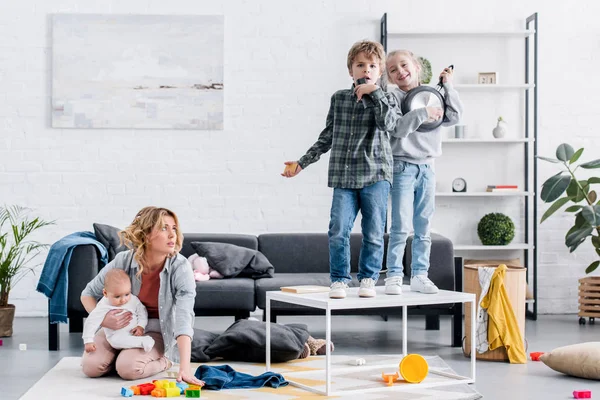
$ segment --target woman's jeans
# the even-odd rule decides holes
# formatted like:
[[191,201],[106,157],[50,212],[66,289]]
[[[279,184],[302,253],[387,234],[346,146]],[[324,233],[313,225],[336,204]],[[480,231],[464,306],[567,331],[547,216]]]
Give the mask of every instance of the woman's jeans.
[[361,225],[363,238],[360,252],[358,278],[359,281],[365,278],[370,278],[377,282],[383,261],[384,249],[384,231],[387,209],[387,202],[391,184],[387,181],[381,181],[361,189],[350,189],[334,188],[328,236],[329,240],[330,272],[331,282],[341,281],[346,283],[352,280],[350,273],[351,267],[350,234],[359,210],[363,216]]
[[426,164],[417,165],[395,159],[391,207],[392,223],[389,236],[388,251],[386,263],[388,271],[386,277],[403,277],[403,260],[407,239],[411,229],[411,221],[414,232],[412,246],[412,255],[411,276],[428,274],[431,245],[430,228],[435,208],[435,175],[431,166]]

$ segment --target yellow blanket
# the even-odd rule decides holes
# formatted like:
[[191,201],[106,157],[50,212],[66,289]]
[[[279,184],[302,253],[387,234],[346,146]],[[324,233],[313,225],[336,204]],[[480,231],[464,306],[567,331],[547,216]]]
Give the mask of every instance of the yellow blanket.
[[503,264],[497,268],[491,279],[489,291],[481,301],[481,307],[486,308],[489,316],[488,329],[488,335],[489,349],[493,350],[504,345],[506,349],[510,363],[526,363],[527,359],[525,354],[523,338],[521,336],[518,324],[504,285],[504,279],[507,267]]

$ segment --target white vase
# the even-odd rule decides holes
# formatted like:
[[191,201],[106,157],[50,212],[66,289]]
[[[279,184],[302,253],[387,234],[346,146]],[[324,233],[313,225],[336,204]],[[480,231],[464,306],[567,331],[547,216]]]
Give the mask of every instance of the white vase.
[[496,126],[493,130],[493,136],[496,138],[501,138],[505,137],[507,130],[507,126],[506,122],[502,121],[498,121]]

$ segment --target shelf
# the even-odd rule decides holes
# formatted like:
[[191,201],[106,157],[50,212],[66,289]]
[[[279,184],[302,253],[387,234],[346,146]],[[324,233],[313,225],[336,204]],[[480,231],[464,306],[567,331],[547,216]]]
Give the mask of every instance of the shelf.
[[455,251],[463,251],[470,250],[481,251],[510,250],[532,250],[534,246],[529,244],[523,243],[515,243],[512,244],[501,246],[470,245],[455,245],[454,248]]
[[491,138],[487,139],[475,138],[464,138],[466,139],[458,138],[445,138],[441,143],[463,143],[467,144],[484,143],[503,143],[507,144],[512,143],[523,143],[532,142],[535,140],[532,138],[505,138],[497,139]]
[[534,193],[529,192],[517,191],[502,191],[500,192],[436,192],[436,197],[499,197],[510,196],[514,197],[521,196],[530,196]]
[[455,84],[452,86],[456,89],[469,90],[495,90],[499,91],[504,90],[521,90],[534,88],[536,86],[533,84]]
[[506,37],[525,38],[534,34],[536,30],[516,30],[514,31],[419,31],[388,31],[388,36],[394,36],[411,37],[415,38],[420,37],[426,38],[431,37],[471,37],[475,38],[488,37]]

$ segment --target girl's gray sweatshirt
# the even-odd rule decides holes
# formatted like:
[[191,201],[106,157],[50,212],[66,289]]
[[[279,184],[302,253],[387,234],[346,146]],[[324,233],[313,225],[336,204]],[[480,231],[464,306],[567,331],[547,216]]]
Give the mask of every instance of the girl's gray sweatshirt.
[[[410,111],[404,115],[398,120],[395,130],[391,132],[391,136],[390,141],[394,158],[414,164],[432,164],[435,158],[440,156],[442,152],[442,126],[452,126],[459,122],[463,110],[463,106],[459,98],[458,92],[448,83],[444,83],[444,100],[446,105],[445,118],[445,122],[439,127],[432,131],[426,132],[416,132],[417,128],[424,122],[428,121],[428,117],[426,108],[421,108]],[[397,88],[392,88],[391,92],[396,98],[400,105],[407,93]]]

